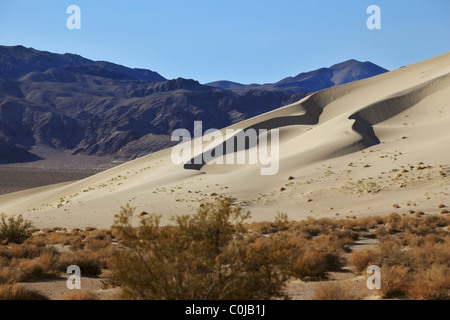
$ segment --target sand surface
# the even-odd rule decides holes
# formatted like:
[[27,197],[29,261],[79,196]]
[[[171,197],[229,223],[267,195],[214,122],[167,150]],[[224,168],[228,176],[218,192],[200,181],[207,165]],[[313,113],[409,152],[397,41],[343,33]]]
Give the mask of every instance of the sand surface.
[[[280,130],[279,171],[276,175],[265,176],[260,174],[261,165],[230,165],[206,164],[198,170],[187,170],[181,165],[174,165],[171,159],[171,149],[167,149],[121,165],[76,182],[18,192],[0,196],[0,211],[9,214],[23,214],[39,227],[110,227],[121,206],[129,204],[135,207],[137,212],[143,211],[161,214],[163,223],[168,223],[171,216],[194,212],[202,201],[231,196],[245,208],[251,211],[253,220],[273,219],[279,211],[286,213],[291,219],[299,220],[308,217],[363,216],[376,214],[405,213],[412,208],[431,214],[437,213],[440,202],[450,204],[450,148],[450,52],[443,55],[375,77],[317,92],[293,104],[236,124],[229,128],[263,128]],[[212,142],[204,142],[204,147],[209,146]]]

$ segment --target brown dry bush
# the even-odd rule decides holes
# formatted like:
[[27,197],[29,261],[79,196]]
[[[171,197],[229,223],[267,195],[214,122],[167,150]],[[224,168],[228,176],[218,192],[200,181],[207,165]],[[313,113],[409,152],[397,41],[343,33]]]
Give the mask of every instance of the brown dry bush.
[[21,285],[13,284],[5,284],[0,286],[0,300],[50,300],[46,297],[38,292],[27,289]]
[[34,234],[24,242],[24,244],[31,245],[33,245],[40,248],[45,247],[49,244],[49,242],[46,234]]
[[11,280],[9,269],[8,267],[0,267],[0,285],[9,283]]
[[41,252],[41,254],[36,258],[32,260],[26,259],[16,259],[12,260],[9,266],[9,272],[10,282],[16,283],[21,282],[35,281],[48,278],[56,277],[59,273],[57,269],[58,258],[58,254],[53,250],[48,249]]
[[45,235],[45,239],[47,244],[57,244],[69,246],[71,245],[79,239],[78,237],[66,232],[56,232],[49,234]]
[[72,242],[69,247],[70,250],[73,251],[83,250],[85,246],[85,242],[81,239],[78,238]]
[[107,240],[111,241],[112,237],[112,232],[111,230],[103,229],[97,230],[99,229],[95,229],[88,234],[87,238],[90,239]]
[[44,250],[40,253],[39,257],[35,258],[42,267],[46,273],[47,275],[52,276],[56,275],[58,273],[57,268],[59,257],[59,252],[56,250],[52,248],[47,248],[49,249]]
[[350,245],[353,245],[354,243],[359,237],[358,233],[348,230],[343,231],[332,231],[331,233],[317,237],[314,241],[318,248],[323,249],[333,250],[337,251],[342,250],[347,252]]
[[23,282],[33,281],[42,279],[45,272],[43,267],[39,263],[38,261],[34,260],[22,259],[18,259],[20,260],[15,260],[11,262],[10,267],[10,282],[14,283]]
[[295,260],[291,262],[288,266],[288,268],[290,275],[296,278],[304,280],[310,279],[314,280],[327,279],[327,273],[331,270],[336,270],[336,264],[339,264],[340,261],[338,256],[329,253],[313,250],[308,250],[298,255]]
[[349,284],[344,284],[336,282],[326,282],[314,291],[314,300],[361,300],[367,295]]
[[448,231],[443,228],[448,226],[448,219],[440,216],[428,216],[423,218],[405,217],[399,220],[391,221],[400,232],[394,235],[383,235],[380,240],[380,245],[371,252],[356,252],[351,255],[351,261],[358,271],[363,271],[370,264],[381,266],[382,282],[381,293],[383,297],[388,298],[402,296],[417,299],[450,299],[450,237]]
[[362,272],[366,270],[367,267],[373,264],[373,262],[377,260],[377,254],[375,251],[371,250],[359,250],[361,251],[356,251],[351,253],[350,257],[350,261],[355,268],[358,272]]
[[287,278],[284,272],[278,268],[277,258],[282,250],[265,239],[244,238],[248,235],[243,225],[244,221],[249,217],[249,213],[243,213],[239,207],[232,205],[232,199],[224,199],[214,203],[205,204],[192,216],[181,216],[174,218],[175,226],[159,227],[159,217],[152,215],[141,217],[139,227],[132,227],[131,219],[135,210],[129,206],[122,208],[121,214],[116,217],[115,227],[122,240],[120,244],[126,248],[114,257],[112,267],[115,275],[122,284],[123,297],[133,299],[167,299],[171,300],[182,299],[268,299],[274,297],[285,297],[282,291],[283,286]]
[[327,278],[328,272],[341,269],[344,261],[342,257],[343,251],[343,244],[339,241],[337,236],[332,234],[322,235],[311,241],[307,239],[300,233],[286,232],[269,239],[275,243],[283,243],[277,251],[279,256],[279,261],[281,268],[287,271],[290,276],[304,280],[317,280]]
[[86,301],[87,300],[98,300],[99,298],[98,294],[92,291],[77,291],[79,290],[72,292],[64,296],[63,296],[61,300],[82,300]]
[[419,270],[415,275],[410,284],[407,290],[408,295],[410,298],[430,300],[446,300],[450,299],[449,290],[450,292],[450,271],[448,265],[432,265],[431,268]]
[[273,234],[282,231],[288,230],[292,224],[288,220],[287,215],[279,212],[276,217],[274,222],[267,221],[259,222],[253,222],[249,224],[247,223],[243,225],[248,231],[252,231],[257,233],[266,234]]
[[62,253],[59,259],[58,264],[58,268],[60,272],[65,272],[69,266],[74,265],[80,267],[81,273],[83,275],[92,276],[96,276],[101,274],[104,263],[102,262],[98,253],[93,251],[87,250],[81,251],[67,251]]
[[412,281],[410,268],[402,265],[394,265],[392,266],[386,266],[382,267],[381,272],[381,294],[383,298],[389,298],[402,296],[406,296],[410,285]]
[[377,238],[382,239],[388,236],[388,234],[389,234],[384,225],[379,226],[375,231],[375,234]]
[[98,251],[106,248],[110,246],[111,244],[110,239],[106,239],[102,240],[94,238],[90,238],[86,240],[86,246],[85,244],[86,249],[94,251]]
[[368,217],[365,217],[361,218],[356,221],[356,225],[361,229],[359,230],[368,230],[376,228],[380,225],[384,223],[383,218],[382,218],[379,216],[372,216]]
[[0,257],[3,257],[9,259],[32,259],[40,255],[41,250],[42,249],[36,246],[37,245],[24,243],[20,245],[16,244],[13,244],[8,247],[4,246],[0,246]]

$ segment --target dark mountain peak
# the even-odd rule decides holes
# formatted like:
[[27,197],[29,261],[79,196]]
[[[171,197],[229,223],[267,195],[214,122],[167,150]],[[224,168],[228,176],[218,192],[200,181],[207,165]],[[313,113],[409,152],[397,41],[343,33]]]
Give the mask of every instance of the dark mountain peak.
[[122,74],[129,78],[140,80],[165,81],[166,79],[154,71],[143,69],[134,69],[104,61],[93,61],[72,53],[59,54],[37,50],[33,48],[26,48],[22,46],[0,46],[0,78],[19,78],[31,72],[44,72],[52,68],[73,67],[81,67],[92,66],[102,68],[103,70],[113,72],[111,75],[115,75]]
[[353,65],[363,63],[355,59],[350,59],[339,63],[333,64],[335,65],[330,66],[330,70],[331,69],[342,66]]
[[278,82],[272,84],[256,85],[258,84],[246,85],[229,81],[219,81],[207,83],[206,85],[236,92],[243,92],[251,89],[272,90],[282,90],[295,93],[305,91],[313,92],[337,85],[359,80],[374,76],[389,71],[368,61],[362,62],[355,59],[349,59],[349,60],[335,64],[330,67],[324,67],[308,72],[303,72],[295,76],[286,77]]
[[373,63],[368,61],[362,62],[352,59],[332,66],[329,68],[333,71],[333,75],[330,80],[336,85],[344,84],[347,83],[367,78],[380,74],[389,71]]

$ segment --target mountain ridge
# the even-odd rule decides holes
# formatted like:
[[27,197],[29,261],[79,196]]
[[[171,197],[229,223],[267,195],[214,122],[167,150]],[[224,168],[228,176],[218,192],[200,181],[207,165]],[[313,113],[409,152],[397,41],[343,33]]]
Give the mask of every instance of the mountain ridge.
[[[98,156],[110,156],[122,160],[130,160],[173,145],[170,136],[174,129],[185,128],[192,132],[194,121],[203,121],[204,127],[220,129],[235,123],[298,101],[314,91],[293,85],[288,81],[276,87],[252,85],[244,90],[236,91],[204,85],[195,80],[181,78],[168,80],[151,70],[129,68],[105,61],[93,61],[74,54],[57,54],[21,46],[11,47],[0,46],[0,138],[3,142],[0,163],[21,162],[21,154],[26,161],[39,160],[41,155],[30,153],[33,146],[44,146],[81,155]],[[341,78],[351,74],[352,66],[341,66],[339,70],[345,69]],[[308,81],[315,81],[311,73]],[[357,69],[355,77],[362,73]]]
[[308,72],[303,72],[293,77],[287,77],[275,83],[261,84],[245,84],[224,80],[207,83],[206,85],[228,90],[237,91],[243,91],[257,88],[267,90],[279,90],[296,91],[305,90],[313,92],[322,90],[334,86],[344,84],[350,82],[359,80],[387,72],[389,71],[368,61],[363,62],[353,59],[332,65],[328,68],[324,67]]

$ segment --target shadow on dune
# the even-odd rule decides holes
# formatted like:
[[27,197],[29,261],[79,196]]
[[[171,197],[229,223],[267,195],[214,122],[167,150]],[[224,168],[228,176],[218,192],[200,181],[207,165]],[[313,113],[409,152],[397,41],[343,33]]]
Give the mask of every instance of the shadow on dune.
[[[206,152],[212,154],[212,160],[227,154],[249,149],[255,147],[259,142],[260,130],[266,130],[268,131],[272,129],[295,125],[313,125],[318,123],[321,114],[323,110],[323,106],[321,106],[316,98],[320,92],[312,95],[301,104],[305,111],[304,115],[291,116],[277,117],[260,122],[248,127],[244,128],[241,132],[234,135],[230,138],[226,140],[221,144],[200,154],[193,158],[184,165],[184,169],[201,170],[206,163],[204,160],[204,156]],[[245,139],[245,143],[244,145],[237,143],[240,134],[244,134],[250,129],[255,130],[258,138],[256,142],[251,143],[250,139]],[[228,147],[233,139],[235,140],[231,149]]]
[[[249,149],[255,147],[259,142],[260,130],[269,130],[287,126],[300,125],[315,125],[319,123],[319,118],[322,113],[324,108],[332,101],[349,92],[349,86],[345,85],[337,87],[323,90],[315,93],[305,99],[300,105],[305,110],[305,114],[296,116],[289,116],[277,117],[254,124],[243,129],[244,134],[248,129],[255,129],[259,139],[251,145],[250,139],[245,138],[245,144],[239,144],[237,143],[239,133],[226,140],[221,144],[198,155],[183,165],[184,169],[201,170],[206,163],[204,159],[205,152],[212,156],[212,159],[231,153]],[[412,107],[430,95],[450,85],[450,75],[445,75],[401,92],[394,96],[374,103],[363,108],[352,114],[348,119],[355,120],[352,129],[363,137],[356,144],[360,150],[379,144],[380,140],[376,135],[373,126],[386,120]],[[232,149],[228,150],[226,145],[233,145]],[[228,143],[231,139],[235,139],[234,144]]]
[[357,143],[364,149],[380,143],[380,141],[374,131],[373,126],[389,119],[403,112],[416,105],[423,100],[433,94],[449,86],[450,86],[450,75],[446,75],[436,78],[414,87],[403,91],[389,98],[376,102],[361,109],[354,113],[348,119],[355,119],[352,129],[362,136],[362,140]]

